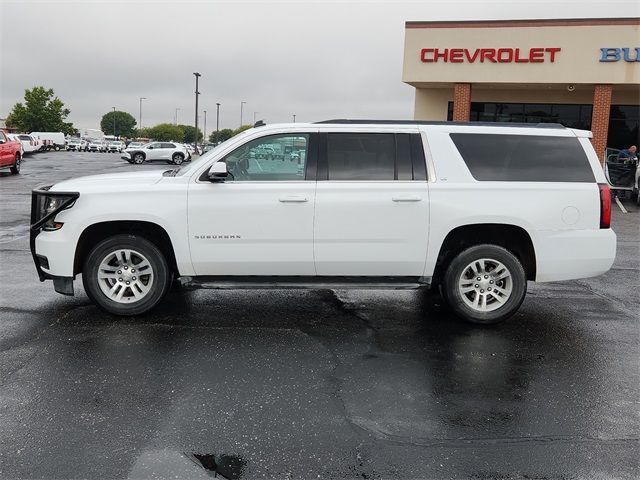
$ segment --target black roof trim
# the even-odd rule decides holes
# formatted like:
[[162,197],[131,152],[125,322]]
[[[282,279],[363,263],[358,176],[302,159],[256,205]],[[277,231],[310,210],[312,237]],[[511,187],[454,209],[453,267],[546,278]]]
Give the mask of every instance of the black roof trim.
[[316,124],[362,125],[362,124],[385,125],[443,125],[466,126],[479,126],[502,127],[535,128],[563,129],[567,127],[557,123],[540,123],[534,124],[530,123],[490,122],[464,122],[442,121],[429,121],[407,120],[371,120],[349,119],[334,119],[314,122]]

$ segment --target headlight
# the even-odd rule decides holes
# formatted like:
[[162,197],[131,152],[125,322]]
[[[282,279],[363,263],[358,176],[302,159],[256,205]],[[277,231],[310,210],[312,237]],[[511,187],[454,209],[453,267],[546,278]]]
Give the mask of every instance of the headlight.
[[35,188],[32,193],[31,229],[38,230],[53,231],[61,228],[63,224],[55,221],[56,214],[65,209],[72,207],[79,195],[77,192],[49,192],[50,186]]

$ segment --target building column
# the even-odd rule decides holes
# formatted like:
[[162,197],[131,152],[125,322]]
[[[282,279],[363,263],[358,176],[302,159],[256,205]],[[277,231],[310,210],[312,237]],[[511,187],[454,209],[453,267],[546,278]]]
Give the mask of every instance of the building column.
[[456,83],[454,87],[453,98],[453,121],[457,121],[468,122],[470,119],[471,97],[471,83]]
[[609,122],[612,93],[612,85],[608,84],[595,85],[593,101],[591,129],[593,135],[592,139],[592,143],[601,163],[604,163],[605,150],[607,146],[607,142]]

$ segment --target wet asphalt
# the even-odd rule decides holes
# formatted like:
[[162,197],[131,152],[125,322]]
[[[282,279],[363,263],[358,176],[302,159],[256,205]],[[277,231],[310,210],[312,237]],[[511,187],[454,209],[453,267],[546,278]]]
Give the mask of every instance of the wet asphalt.
[[0,478],[208,478],[393,478],[550,479],[637,478],[640,474],[640,297],[640,209],[627,200],[625,215],[614,204],[613,227],[618,235],[618,255],[613,269],[602,277],[561,283],[529,284],[529,293],[519,312],[506,323],[487,328],[465,324],[451,317],[436,299],[415,291],[307,291],[301,290],[173,291],[155,312],[136,318],[117,318],[92,306],[77,280],[75,298],[56,295],[50,282],[39,283],[27,245],[30,188],[85,174],[169,167],[162,165],[131,166],[112,154],[50,152],[27,157],[20,176],[0,175]]

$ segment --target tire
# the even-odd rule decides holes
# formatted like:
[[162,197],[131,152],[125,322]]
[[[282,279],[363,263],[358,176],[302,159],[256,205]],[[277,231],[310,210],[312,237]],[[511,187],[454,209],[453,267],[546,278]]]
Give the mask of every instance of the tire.
[[507,249],[496,245],[484,244],[468,248],[456,256],[449,265],[445,273],[442,288],[445,299],[455,314],[466,321],[476,324],[494,324],[506,319],[515,313],[525,298],[527,282],[524,268],[518,259]]
[[59,151],[60,149],[60,147],[56,145],[54,148],[54,151]]
[[135,164],[141,164],[145,161],[145,157],[144,154],[140,153],[136,153],[135,155],[134,153],[133,159],[132,159]]
[[13,166],[11,167],[10,168],[10,172],[13,174],[18,174],[20,173],[21,163],[21,157],[19,153],[17,153],[15,158],[15,162]]
[[184,161],[184,155],[180,154],[181,153],[177,153],[172,156],[172,162],[176,165],[181,165]]
[[[158,247],[144,238],[135,235],[121,234],[105,239],[92,248],[84,262],[82,275],[84,288],[90,298],[102,309],[115,315],[126,316],[138,315],[149,311],[159,303],[170,288],[172,276],[167,261]],[[141,275],[134,267],[141,266]],[[98,278],[101,272],[104,278]]]

